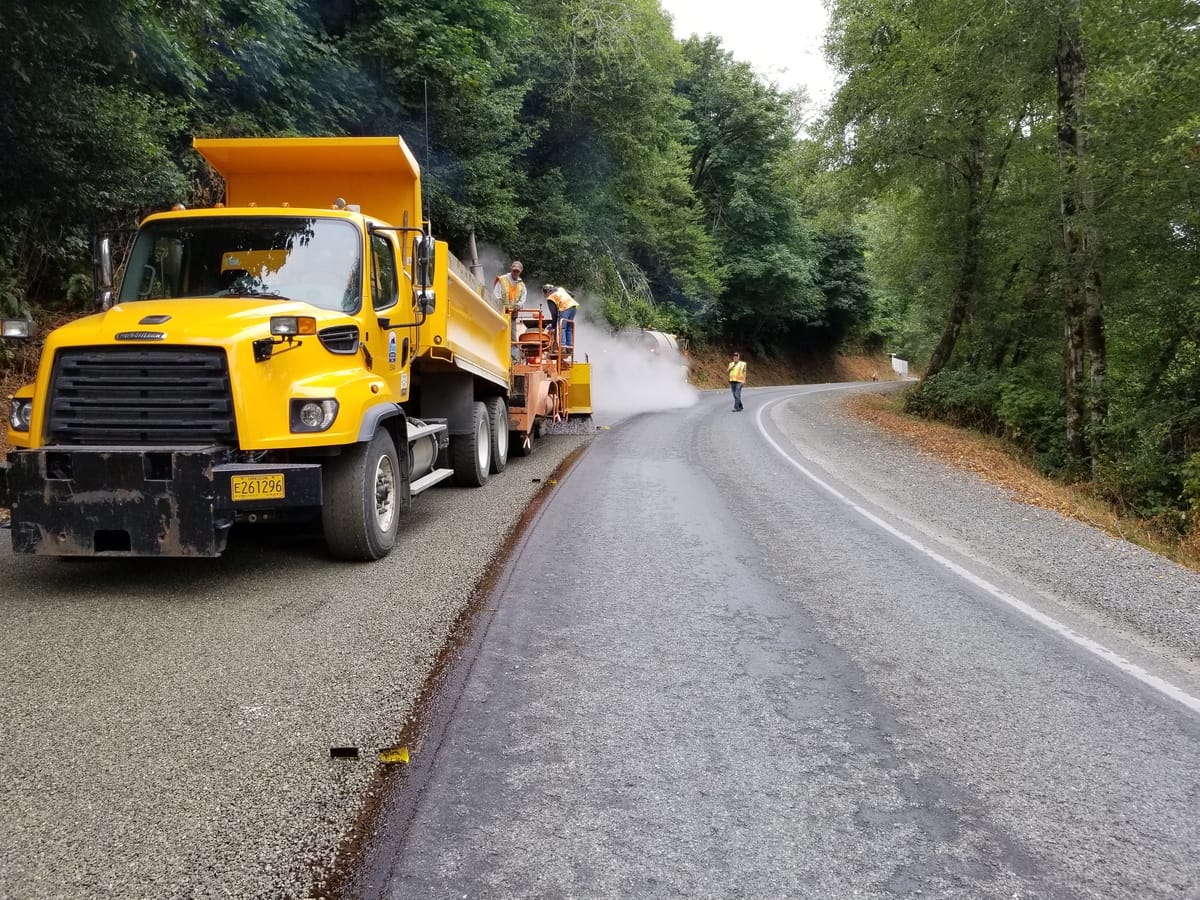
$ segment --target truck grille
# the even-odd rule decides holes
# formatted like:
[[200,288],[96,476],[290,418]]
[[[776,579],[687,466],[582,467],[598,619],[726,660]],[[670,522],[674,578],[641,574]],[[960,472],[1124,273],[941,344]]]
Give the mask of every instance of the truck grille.
[[51,385],[48,436],[51,443],[66,445],[205,445],[237,443],[227,359],[222,349],[121,347],[103,348],[66,348],[58,353]]

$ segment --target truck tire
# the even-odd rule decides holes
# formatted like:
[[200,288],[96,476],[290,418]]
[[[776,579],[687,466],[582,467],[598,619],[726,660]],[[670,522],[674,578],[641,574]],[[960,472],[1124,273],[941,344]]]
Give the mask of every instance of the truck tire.
[[509,437],[507,405],[503,397],[496,396],[488,399],[486,404],[490,430],[490,453],[491,457],[490,470],[492,474],[500,474],[505,470],[509,453]]
[[490,469],[491,444],[489,416],[484,402],[474,401],[472,411],[472,432],[464,435],[452,435],[450,439],[450,460],[454,473],[454,482],[460,486],[480,487],[486,483]]
[[386,556],[394,545],[399,521],[402,471],[393,439],[385,428],[380,428],[369,442],[356,444],[323,465],[323,491],[322,524],[326,543],[334,557],[345,560],[372,561]]

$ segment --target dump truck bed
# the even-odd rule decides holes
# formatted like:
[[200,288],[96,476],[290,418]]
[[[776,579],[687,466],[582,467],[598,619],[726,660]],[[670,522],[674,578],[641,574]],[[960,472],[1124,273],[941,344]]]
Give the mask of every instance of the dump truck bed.
[[329,209],[338,198],[365,214],[397,226],[420,228],[422,212],[419,166],[400,137],[372,137],[368,138],[248,138],[194,139],[194,146],[222,176],[226,184],[226,205],[233,207],[267,207],[284,206]]

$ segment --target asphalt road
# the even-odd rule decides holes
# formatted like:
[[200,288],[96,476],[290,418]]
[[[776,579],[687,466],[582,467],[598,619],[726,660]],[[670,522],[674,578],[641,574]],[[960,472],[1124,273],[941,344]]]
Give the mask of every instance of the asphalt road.
[[474,636],[412,737],[414,761],[390,780],[357,844],[359,855],[336,883],[343,897],[450,897],[1200,897],[1200,681],[1200,577],[1073,521],[1014,503],[999,490],[915,453],[837,412],[837,388],[748,389],[745,413],[731,413],[725,393],[709,393],[692,409],[636,417],[598,436],[537,513],[477,614]]
[[[0,532],[0,898],[222,898],[306,896],[321,881],[361,810],[379,766],[376,751],[394,744],[453,625],[493,557],[502,551],[531,498],[547,487],[556,466],[588,440],[582,436],[553,436],[480,490],[440,487],[417,498],[396,549],[374,565],[331,562],[318,537],[262,530],[234,533],[227,555],[215,560],[58,560],[12,556],[9,532]],[[332,758],[334,748],[359,748],[359,758]]]
[[[352,896],[356,897],[1200,897],[1197,740],[1200,735],[1200,577],[1070,520],[1011,502],[998,490],[922,457],[837,412],[838,388],[748,389],[745,413],[729,413],[725,392],[706,393],[696,407],[630,418],[595,436],[555,436],[481,491],[442,488],[418,498],[396,553],[373,566],[332,563],[313,538],[273,531],[239,533],[219,561],[60,561],[13,557],[0,533],[0,898]],[[409,765],[380,766],[375,751],[401,743],[412,751]],[[453,625],[470,602],[472,631],[443,655]],[[552,490],[543,493],[559,463],[587,444],[587,450]],[[441,657],[440,680],[422,697],[422,682]],[[332,748],[358,748],[358,758],[330,758]],[[508,540],[532,498],[528,523]]]

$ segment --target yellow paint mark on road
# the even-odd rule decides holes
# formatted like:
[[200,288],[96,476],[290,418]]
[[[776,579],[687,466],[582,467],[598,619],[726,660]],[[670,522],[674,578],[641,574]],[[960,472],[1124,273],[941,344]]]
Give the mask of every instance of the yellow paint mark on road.
[[382,763],[402,763],[406,764],[410,762],[410,758],[409,751],[407,746],[387,748],[379,750],[379,758]]

